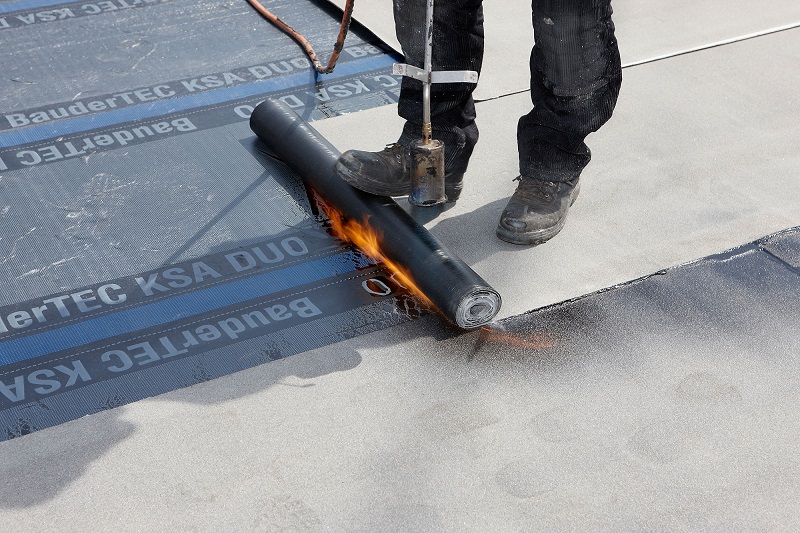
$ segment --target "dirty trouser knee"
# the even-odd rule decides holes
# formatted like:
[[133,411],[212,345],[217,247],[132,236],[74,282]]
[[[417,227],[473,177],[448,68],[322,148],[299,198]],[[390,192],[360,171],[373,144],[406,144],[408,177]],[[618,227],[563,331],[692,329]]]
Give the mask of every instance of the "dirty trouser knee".
[[533,0],[532,5],[535,44],[530,57],[532,111],[519,120],[517,133],[521,175],[527,177],[547,181],[561,182],[575,180],[590,160],[590,152],[584,141],[588,134],[597,130],[610,118],[617,100],[622,78],[620,58],[613,28],[611,0]]
[[[483,56],[484,42],[482,0],[439,0],[434,7],[434,21],[432,66],[434,70],[472,70],[480,72]],[[434,138],[445,142],[445,173],[463,173],[478,139],[478,130],[475,124],[475,108],[472,96],[474,84],[458,83],[454,84],[434,84],[431,91],[431,118]],[[405,63],[420,67],[424,67],[426,0],[394,0],[394,10],[396,33],[405,55]],[[403,78],[398,108],[399,115],[407,121],[399,142],[408,147],[421,137],[422,115],[422,84],[417,80]]]

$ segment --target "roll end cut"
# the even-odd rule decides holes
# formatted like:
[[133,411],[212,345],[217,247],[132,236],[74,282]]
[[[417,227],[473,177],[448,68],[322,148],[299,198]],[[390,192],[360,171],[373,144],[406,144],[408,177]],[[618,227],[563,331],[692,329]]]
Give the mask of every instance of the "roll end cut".
[[480,327],[490,323],[500,310],[501,304],[501,298],[499,294],[492,289],[486,287],[477,288],[470,294],[462,299],[456,310],[455,317],[455,321],[458,326],[464,329],[472,329]]

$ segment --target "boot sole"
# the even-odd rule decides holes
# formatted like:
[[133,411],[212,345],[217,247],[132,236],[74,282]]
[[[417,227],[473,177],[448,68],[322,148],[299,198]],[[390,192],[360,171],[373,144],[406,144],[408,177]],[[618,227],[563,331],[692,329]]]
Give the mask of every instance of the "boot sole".
[[[403,185],[391,187],[381,182],[365,179],[364,175],[354,173],[351,169],[337,161],[334,168],[338,175],[347,183],[355,188],[373,195],[395,197],[408,195],[411,191],[411,182],[407,186]],[[463,174],[445,176],[445,192],[448,203],[455,203],[460,196],[463,188]]]
[[542,244],[555,236],[563,229],[566,219],[565,215],[555,226],[536,232],[520,233],[511,231],[499,225],[496,230],[497,237],[506,242],[518,245],[537,245]]
[[367,179],[361,174],[355,174],[351,169],[337,161],[334,168],[337,174],[346,182],[355,188],[373,195],[384,196],[399,196],[408,195],[411,190],[411,186],[410,181],[407,185],[401,184],[392,187],[378,181]]
[[[518,245],[539,245],[546,242],[558,234],[563,228],[566,222],[567,214],[563,218],[559,220],[557,224],[551,227],[540,230],[536,232],[530,232],[524,233],[511,231],[498,224],[496,231],[497,237],[506,242]],[[570,203],[570,208],[574,204],[580,191],[579,183],[575,188]]]

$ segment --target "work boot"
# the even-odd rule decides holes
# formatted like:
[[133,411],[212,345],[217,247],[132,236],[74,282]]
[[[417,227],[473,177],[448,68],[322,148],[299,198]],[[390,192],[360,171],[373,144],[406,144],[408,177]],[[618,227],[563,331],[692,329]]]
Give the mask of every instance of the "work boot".
[[[411,191],[411,173],[413,166],[413,159],[409,149],[397,143],[387,145],[381,152],[372,152],[353,150],[345,151],[335,164],[335,170],[346,182],[358,189],[372,194],[384,196],[401,196],[408,195]],[[445,192],[449,202],[455,202],[459,197],[463,188],[463,173],[445,174]]]
[[447,174],[446,172],[445,179],[445,192],[448,203],[455,203],[459,198],[463,189],[463,185],[464,173],[459,173]]
[[520,176],[514,180],[520,182],[516,190],[502,214],[495,233],[500,239],[510,243],[522,245],[537,245],[545,242],[556,235],[563,228],[568,210],[577,198],[580,189],[577,178],[570,182],[548,182],[524,178]]
[[411,187],[411,170],[413,162],[409,150],[397,143],[387,145],[381,152],[371,152],[352,150],[344,152],[337,161],[335,165],[336,172],[348,183],[358,189],[372,194],[384,196],[399,196],[409,194]]

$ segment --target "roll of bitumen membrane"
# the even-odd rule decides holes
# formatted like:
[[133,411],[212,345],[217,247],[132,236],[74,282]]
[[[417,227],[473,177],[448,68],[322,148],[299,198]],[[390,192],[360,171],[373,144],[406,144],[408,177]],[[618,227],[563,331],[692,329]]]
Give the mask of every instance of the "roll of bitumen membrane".
[[382,238],[381,249],[386,258],[407,269],[417,286],[447,319],[464,329],[472,329],[489,323],[499,311],[501,303],[500,294],[460,259],[451,252],[395,202],[391,198],[371,195],[353,188],[337,175],[334,166],[341,153],[287,105],[275,100],[267,100],[256,107],[250,119],[250,127],[267,147],[317,193],[350,219],[358,221],[367,220]]

